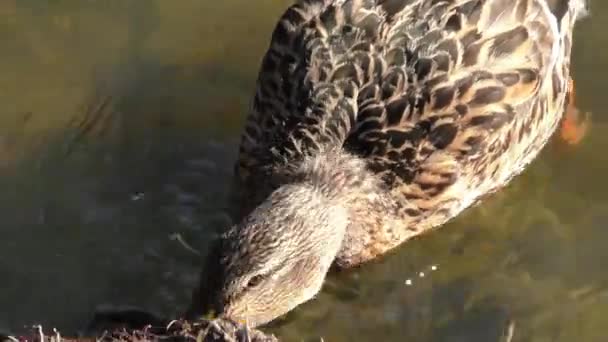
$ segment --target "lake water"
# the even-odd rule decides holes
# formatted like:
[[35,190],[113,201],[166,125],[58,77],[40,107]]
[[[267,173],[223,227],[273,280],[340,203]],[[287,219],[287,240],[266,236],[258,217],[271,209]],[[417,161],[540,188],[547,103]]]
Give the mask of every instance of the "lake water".
[[[96,307],[107,305],[133,305],[167,316],[176,316],[186,307],[199,272],[200,259],[169,237],[176,232],[202,253],[213,234],[230,224],[225,208],[236,144],[259,64],[276,19],[291,1],[267,0],[69,0],[0,0],[0,232],[0,330],[20,330],[25,326],[39,323],[73,333],[87,323]],[[608,341],[608,167],[608,123],[603,112],[608,101],[608,40],[602,20],[608,20],[608,1],[591,0],[592,16],[576,28],[573,64],[579,108],[593,112],[592,130],[579,146],[567,147],[554,140],[526,172],[505,189],[438,230],[407,243],[387,257],[352,272],[331,276],[323,292],[315,299],[264,329],[288,341],[312,340],[339,341],[501,341],[512,329],[515,341]]]

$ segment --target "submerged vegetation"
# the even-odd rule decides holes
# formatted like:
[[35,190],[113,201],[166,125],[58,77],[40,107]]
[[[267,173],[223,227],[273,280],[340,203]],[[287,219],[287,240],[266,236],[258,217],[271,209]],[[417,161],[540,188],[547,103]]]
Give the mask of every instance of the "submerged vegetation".
[[33,327],[30,334],[15,336],[8,335],[4,336],[0,335],[0,342],[101,342],[156,342],[160,341],[175,342],[277,342],[276,337],[225,320],[202,320],[195,323],[180,321],[173,321],[166,327],[158,327],[150,326],[140,329],[115,328],[94,336],[86,337],[82,336],[76,337],[62,336],[58,330],[53,329],[52,333],[45,332],[41,325]]

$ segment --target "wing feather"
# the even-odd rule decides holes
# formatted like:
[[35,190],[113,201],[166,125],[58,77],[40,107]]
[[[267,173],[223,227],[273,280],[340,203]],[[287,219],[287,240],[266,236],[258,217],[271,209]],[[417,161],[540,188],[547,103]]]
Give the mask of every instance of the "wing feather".
[[[395,196],[416,207],[443,210],[437,203],[447,202],[465,189],[471,198],[460,199],[462,207],[470,204],[478,195],[507,180],[539,150],[555,128],[563,105],[568,67],[556,68],[560,59],[569,60],[569,37],[579,0],[508,0],[310,0],[298,2],[287,10],[275,28],[269,49],[262,62],[257,88],[242,138],[236,175],[244,188],[255,188],[260,200],[278,183],[269,185],[266,192],[260,190],[260,184],[278,163],[299,158],[313,150],[329,145],[339,146],[366,159],[370,169],[378,173]],[[458,181],[477,172],[479,176],[465,183]]]

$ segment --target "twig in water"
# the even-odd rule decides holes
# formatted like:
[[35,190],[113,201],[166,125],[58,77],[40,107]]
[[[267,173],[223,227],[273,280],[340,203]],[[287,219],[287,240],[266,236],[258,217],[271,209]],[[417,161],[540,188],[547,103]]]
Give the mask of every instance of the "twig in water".
[[169,330],[175,323],[179,321],[180,320],[175,320],[175,319],[171,321],[170,321],[166,327],[167,328],[165,328],[168,332]]
[[40,325],[36,325],[38,326],[34,326],[34,328],[37,328],[39,333],[39,337],[41,342],[44,341],[44,334],[42,328],[42,326]]
[[251,342],[251,339],[249,334],[249,330],[248,319],[246,315],[245,322],[245,334],[246,342]]
[[505,338],[505,342],[511,342],[513,338],[514,334],[515,326],[515,321],[511,321],[508,328],[507,327],[507,332]]
[[104,331],[100,337],[96,339],[96,342],[100,342],[104,340],[105,339],[107,335],[107,331]]
[[208,334],[209,331],[211,327],[211,324],[210,324],[203,330],[199,331],[199,334],[197,334],[197,339],[196,337],[197,342],[201,342],[204,341],[204,340]]
[[237,342],[223,329],[218,325],[215,319],[211,321],[210,320],[210,325],[211,325],[222,333],[224,338],[229,341],[232,342]]
[[200,252],[192,247],[187,243],[185,241],[181,235],[182,234],[176,233],[172,233],[174,234],[169,235],[169,239],[174,240],[172,241],[177,241],[187,250],[199,256],[202,254]]

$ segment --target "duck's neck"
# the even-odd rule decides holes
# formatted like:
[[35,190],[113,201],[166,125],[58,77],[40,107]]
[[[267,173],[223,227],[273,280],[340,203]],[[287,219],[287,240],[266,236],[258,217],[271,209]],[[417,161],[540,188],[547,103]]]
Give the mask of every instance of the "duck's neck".
[[373,259],[396,246],[405,238],[401,234],[407,230],[398,228],[399,221],[395,219],[395,202],[383,185],[378,176],[367,168],[365,161],[357,157],[341,151],[330,151],[319,153],[307,158],[297,167],[292,175],[293,181],[308,183],[331,202],[338,203],[345,208],[348,216],[348,222],[340,248],[334,260],[334,265],[340,268],[347,268],[355,266]]
[[294,182],[301,182],[309,184],[327,198],[333,201],[339,201],[342,203],[348,203],[350,199],[374,193],[380,190],[380,183],[376,175],[367,169],[365,161],[360,158],[347,153],[342,150],[332,150],[315,153],[317,154],[306,157],[299,163],[289,171],[289,178]]

